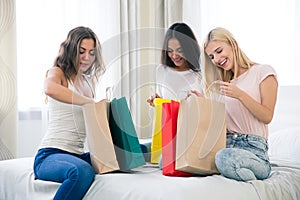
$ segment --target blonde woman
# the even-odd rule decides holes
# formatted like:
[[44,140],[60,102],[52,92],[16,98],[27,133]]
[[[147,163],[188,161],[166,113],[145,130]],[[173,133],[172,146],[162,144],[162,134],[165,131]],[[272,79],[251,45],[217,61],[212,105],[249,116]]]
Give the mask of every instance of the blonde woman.
[[203,60],[206,94],[208,93],[207,88],[217,81],[218,81],[221,94],[225,96],[227,135],[226,148],[218,152],[215,159],[216,165],[221,174],[226,177],[240,181],[260,180],[268,178],[271,168],[268,156],[268,124],[272,121],[277,95],[278,85],[276,71],[269,65],[261,64],[251,61],[241,49],[232,34],[227,30],[223,28],[215,28],[209,32],[205,39],[203,47],[205,52]]

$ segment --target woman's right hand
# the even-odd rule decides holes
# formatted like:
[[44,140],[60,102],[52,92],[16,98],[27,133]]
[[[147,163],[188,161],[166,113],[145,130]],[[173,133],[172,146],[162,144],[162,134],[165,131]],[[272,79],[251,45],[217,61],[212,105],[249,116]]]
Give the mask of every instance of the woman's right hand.
[[191,90],[191,93],[194,94],[199,97],[203,97],[203,96],[199,91],[195,90]]
[[153,102],[155,98],[160,98],[160,97],[156,92],[154,95],[150,96],[147,100],[147,102],[151,105],[149,106],[153,106],[154,108],[154,103]]

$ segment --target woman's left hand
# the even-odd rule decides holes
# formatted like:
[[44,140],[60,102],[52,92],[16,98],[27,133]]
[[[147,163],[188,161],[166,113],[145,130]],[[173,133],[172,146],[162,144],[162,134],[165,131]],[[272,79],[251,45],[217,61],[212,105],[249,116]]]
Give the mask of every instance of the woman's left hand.
[[238,99],[242,96],[243,92],[243,91],[236,86],[231,83],[227,82],[220,82],[220,93],[223,95]]

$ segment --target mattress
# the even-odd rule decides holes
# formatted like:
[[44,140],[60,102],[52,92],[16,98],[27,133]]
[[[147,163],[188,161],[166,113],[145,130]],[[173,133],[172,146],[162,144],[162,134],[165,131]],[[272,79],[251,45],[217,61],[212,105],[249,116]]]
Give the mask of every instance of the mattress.
[[[235,200],[253,200],[274,199],[295,200],[300,199],[300,163],[277,160],[273,162],[271,175],[267,180],[259,181],[241,182],[225,178],[220,175],[216,175],[201,177],[169,177],[163,175],[156,165],[145,165],[135,169],[130,172],[116,172],[100,175],[96,175],[95,180],[84,198],[86,200],[178,200],[197,200],[201,199],[218,200],[222,199]],[[56,191],[60,185],[59,183],[37,180],[34,179],[33,170],[33,158],[29,157],[3,161],[0,161],[0,200],[43,200],[52,199]]]

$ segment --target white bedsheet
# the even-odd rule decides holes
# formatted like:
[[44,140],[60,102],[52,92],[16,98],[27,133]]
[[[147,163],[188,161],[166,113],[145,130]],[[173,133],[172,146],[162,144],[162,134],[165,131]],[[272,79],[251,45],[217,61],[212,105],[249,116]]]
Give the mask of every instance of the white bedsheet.
[[280,200],[300,200],[300,163],[298,163],[280,160],[272,160],[272,171],[268,179],[261,181],[251,181],[256,189],[261,199]]
[[[87,200],[165,200],[196,200],[201,199],[218,200],[222,199],[229,200],[262,200],[266,199],[279,200],[300,200],[300,164],[285,163],[279,167],[274,166],[270,178],[264,181],[240,182],[228,179],[218,175],[203,177],[189,177],[187,178],[163,176],[158,168],[150,166],[146,166],[136,169],[131,173],[113,173],[102,175],[97,175],[93,184],[84,199]],[[59,185],[58,183],[35,180],[32,169],[33,162],[33,158],[23,158],[11,160],[0,161],[0,200],[45,200],[52,199]]]

